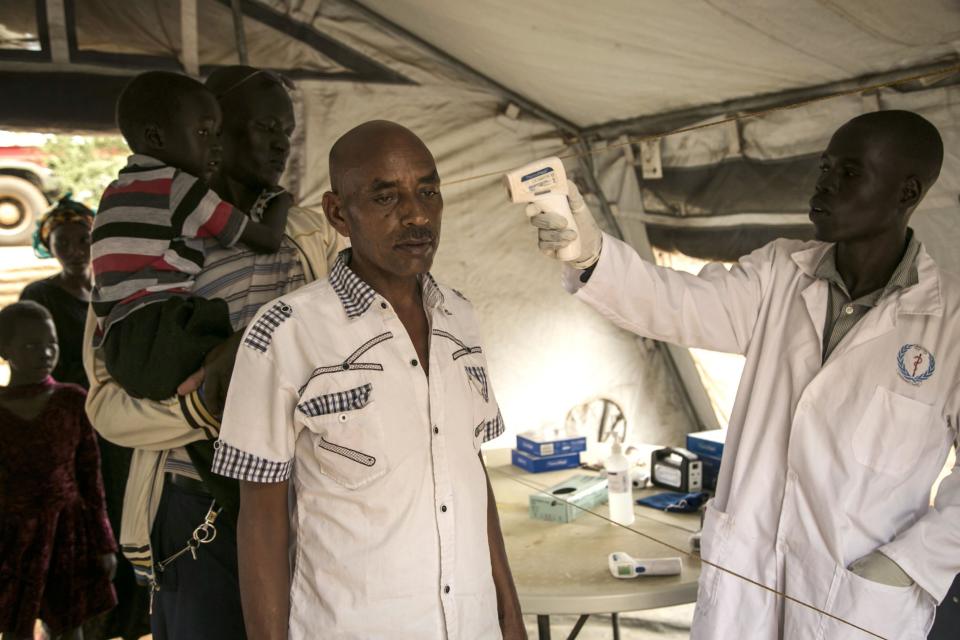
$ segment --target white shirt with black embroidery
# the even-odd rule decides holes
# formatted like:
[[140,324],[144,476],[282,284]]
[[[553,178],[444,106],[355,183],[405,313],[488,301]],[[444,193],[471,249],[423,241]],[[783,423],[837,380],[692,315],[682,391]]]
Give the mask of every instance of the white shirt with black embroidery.
[[290,638],[490,639],[500,637],[487,534],[487,493],[484,473],[478,456],[481,444],[503,433],[504,426],[492,388],[472,306],[457,292],[438,286],[429,274],[421,277],[421,289],[431,328],[429,378],[423,371],[413,344],[392,307],[349,269],[349,249],[341,254],[328,279],[307,285],[263,307],[247,331],[237,357],[213,468],[218,474],[253,482],[291,481],[295,506],[290,510],[293,533]]

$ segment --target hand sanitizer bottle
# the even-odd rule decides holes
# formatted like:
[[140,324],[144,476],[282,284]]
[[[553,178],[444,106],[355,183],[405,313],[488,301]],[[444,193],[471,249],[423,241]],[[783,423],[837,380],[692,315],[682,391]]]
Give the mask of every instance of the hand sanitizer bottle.
[[614,522],[623,525],[630,525],[635,520],[632,487],[630,472],[630,461],[622,452],[621,443],[614,433],[611,453],[604,465],[607,472],[609,509],[610,517]]

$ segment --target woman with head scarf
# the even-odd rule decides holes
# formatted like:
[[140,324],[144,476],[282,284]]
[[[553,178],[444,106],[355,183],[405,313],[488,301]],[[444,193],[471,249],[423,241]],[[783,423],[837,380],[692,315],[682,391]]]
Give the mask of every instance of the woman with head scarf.
[[56,258],[62,270],[53,276],[27,284],[19,299],[35,301],[45,307],[52,314],[60,345],[61,353],[59,362],[51,375],[58,381],[78,384],[87,389],[88,384],[82,361],[82,339],[92,283],[90,260],[91,231],[94,213],[84,205],[71,199],[68,194],[40,219],[34,237],[34,251],[39,258]]
[[[53,276],[27,284],[19,299],[35,301],[45,307],[53,318],[60,346],[60,360],[51,375],[55,380],[89,387],[82,360],[83,335],[92,284],[90,257],[91,232],[94,212],[82,204],[71,199],[69,193],[39,220],[33,241],[34,251],[39,258],[56,258],[62,270]],[[93,640],[117,635],[127,638],[136,638],[149,631],[146,615],[148,595],[145,589],[137,587],[131,565],[120,555],[114,583],[119,605],[111,612],[84,624],[84,637]],[[116,445],[101,437],[97,439],[108,516],[114,532],[120,531],[123,499],[133,449]]]

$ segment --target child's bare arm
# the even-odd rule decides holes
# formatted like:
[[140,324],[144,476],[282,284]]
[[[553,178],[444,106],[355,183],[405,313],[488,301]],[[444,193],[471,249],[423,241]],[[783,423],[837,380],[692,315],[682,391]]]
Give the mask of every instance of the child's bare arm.
[[288,192],[284,191],[272,199],[264,212],[260,222],[249,220],[239,240],[258,253],[273,253],[279,250],[284,233],[289,210],[293,203],[293,198]]

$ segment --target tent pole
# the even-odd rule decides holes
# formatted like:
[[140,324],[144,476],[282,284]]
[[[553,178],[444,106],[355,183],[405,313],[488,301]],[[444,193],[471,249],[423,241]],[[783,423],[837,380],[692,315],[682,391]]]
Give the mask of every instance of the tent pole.
[[240,2],[242,0],[230,0],[230,5],[232,10],[235,39],[238,54],[239,64],[244,65],[249,65],[249,60],[245,34],[243,24],[243,14]]
[[63,0],[45,0],[51,62],[58,64],[70,64],[70,51],[65,12]]
[[[714,117],[743,112],[755,112],[805,101],[869,88],[877,85],[892,84],[907,78],[930,75],[935,82],[957,73],[960,59],[954,57],[933,63],[887,72],[866,75],[855,78],[803,88],[765,94],[683,109],[604,123],[583,128],[582,133],[587,139],[615,139],[624,134],[638,136],[659,134]],[[937,71],[944,71],[943,77],[937,77]]]
[[339,0],[340,4],[347,6],[360,13],[369,20],[430,52],[434,56],[462,72],[467,74],[516,104],[523,109],[551,124],[570,136],[579,136],[580,130],[578,126],[496,81],[388,19],[365,6],[357,0]]
[[594,171],[594,164],[589,147],[582,138],[578,138],[575,145],[578,156],[578,160],[588,187],[598,198],[602,215],[612,235],[621,240],[625,239],[623,232],[604,194]]
[[[673,379],[677,381],[683,405],[689,419],[697,431],[719,428],[720,426],[705,387],[690,353],[687,349],[659,341],[651,340],[662,356],[665,364]],[[588,144],[579,138],[576,143],[578,158],[587,186],[596,196],[600,205],[600,212],[612,234],[622,240],[626,240],[625,236],[595,174],[592,156]],[[653,262],[653,252],[648,243],[641,247],[634,247],[644,259]]]
[[197,0],[180,0],[181,34],[181,63],[187,73],[195,77],[199,77],[198,31],[197,12]]

